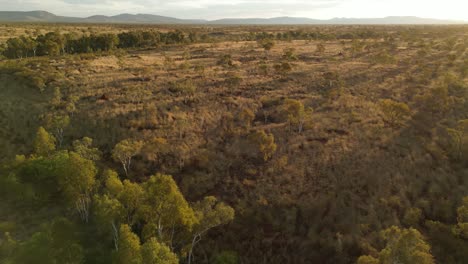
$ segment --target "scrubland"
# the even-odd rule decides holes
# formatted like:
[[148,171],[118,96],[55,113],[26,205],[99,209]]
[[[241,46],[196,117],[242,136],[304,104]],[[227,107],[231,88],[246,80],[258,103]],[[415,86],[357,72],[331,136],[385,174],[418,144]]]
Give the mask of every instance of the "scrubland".
[[0,160],[4,163],[0,171],[0,259],[12,263],[293,263],[468,263],[468,26],[222,26],[52,25],[9,24],[0,26],[0,49],[3,55],[0,64]]

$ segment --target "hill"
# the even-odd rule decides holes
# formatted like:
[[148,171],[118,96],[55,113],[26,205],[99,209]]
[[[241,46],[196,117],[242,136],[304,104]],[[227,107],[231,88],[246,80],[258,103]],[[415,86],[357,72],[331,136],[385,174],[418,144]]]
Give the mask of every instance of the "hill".
[[308,18],[292,17],[258,18],[229,18],[214,20],[204,20],[182,19],[164,16],[148,14],[121,14],[113,16],[96,15],[84,18],[59,16],[45,11],[32,11],[28,12],[10,11],[0,11],[0,21],[5,22],[40,22],[49,23],[53,22],[57,23],[115,23],[138,24],[210,24],[233,25],[282,25],[303,24],[312,25],[329,24],[333,25],[346,24],[465,24],[467,21],[446,20],[442,20],[427,18],[422,18],[411,16],[396,16],[381,18],[335,18],[327,20],[321,20]]

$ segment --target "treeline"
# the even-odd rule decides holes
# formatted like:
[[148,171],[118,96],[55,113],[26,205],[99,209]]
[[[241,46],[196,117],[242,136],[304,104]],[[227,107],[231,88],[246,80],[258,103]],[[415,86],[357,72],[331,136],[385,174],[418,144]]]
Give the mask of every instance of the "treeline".
[[80,36],[73,34],[62,34],[58,32],[50,32],[44,35],[40,35],[36,38],[24,36],[9,39],[6,44],[2,53],[4,57],[12,59],[40,56],[54,56],[66,54],[74,54],[109,51],[119,48],[136,48],[155,47],[165,44],[181,44],[195,42],[196,40],[195,34],[191,33],[187,36],[179,30],[164,33],[155,31],[137,31],[125,32],[118,34],[109,33],[103,34],[95,34]]
[[55,56],[67,54],[75,54],[99,52],[105,52],[117,49],[157,47],[161,45],[176,44],[186,44],[198,42],[211,42],[217,40],[225,40],[254,41],[267,39],[284,41],[297,40],[321,40],[344,39],[364,39],[381,37],[382,34],[372,31],[362,31],[342,33],[307,32],[300,30],[274,33],[264,32],[253,32],[241,34],[235,37],[231,35],[225,34],[218,35],[216,32],[199,34],[199,32],[193,31],[187,33],[180,30],[170,31],[166,33],[152,30],[150,31],[136,30],[138,31],[130,31],[117,34],[111,33],[100,34],[80,35],[73,33],[50,32],[44,35],[40,35],[35,38],[28,36],[22,36],[14,38],[10,38],[0,50],[3,56],[10,59],[17,59],[40,56]]

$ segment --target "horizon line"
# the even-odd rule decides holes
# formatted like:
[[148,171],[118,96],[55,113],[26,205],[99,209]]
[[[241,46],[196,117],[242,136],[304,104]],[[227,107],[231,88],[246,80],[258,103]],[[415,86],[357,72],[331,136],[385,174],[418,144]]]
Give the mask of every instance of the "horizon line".
[[198,18],[181,18],[177,17],[158,14],[148,13],[120,13],[109,15],[96,14],[84,16],[74,16],[62,15],[45,10],[32,10],[28,11],[10,10],[0,10],[0,12],[19,12],[23,13],[32,12],[44,12],[52,14],[59,17],[80,18],[84,19],[96,16],[113,17],[121,15],[135,15],[133,16],[142,15],[148,15],[159,16],[183,20],[201,20],[209,22],[213,21],[235,19],[243,20],[254,19],[259,19],[266,20],[278,18],[289,18],[308,19],[312,20],[325,21],[337,19],[374,19],[397,18],[410,18],[427,19],[443,21],[460,22],[468,23],[468,20],[458,19],[440,18],[422,17],[414,15],[390,15],[382,17],[335,17],[323,19],[309,17],[297,16],[284,16],[262,17],[227,17],[214,19]]

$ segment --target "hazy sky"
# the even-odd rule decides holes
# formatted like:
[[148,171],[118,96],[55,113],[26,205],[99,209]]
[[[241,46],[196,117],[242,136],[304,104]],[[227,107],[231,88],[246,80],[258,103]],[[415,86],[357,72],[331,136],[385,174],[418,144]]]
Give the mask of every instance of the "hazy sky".
[[183,18],[213,19],[230,17],[235,18],[290,16],[326,19],[336,17],[374,17],[397,16],[415,16],[433,18],[468,20],[468,0],[253,0],[249,1],[245,0],[103,0],[99,1],[93,0],[0,0],[0,11],[20,11],[45,10],[60,15],[84,17],[97,14],[112,15],[123,13],[142,13],[155,14]]

